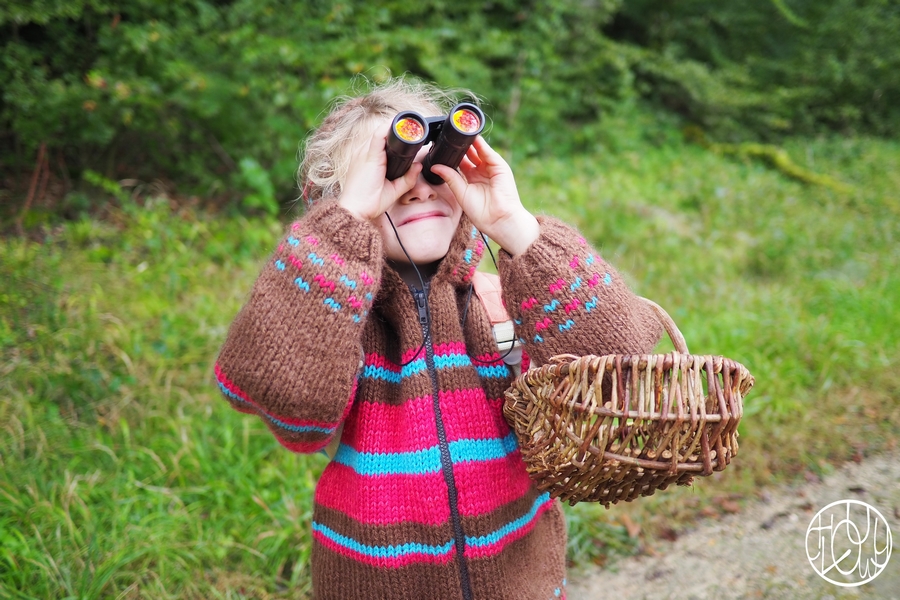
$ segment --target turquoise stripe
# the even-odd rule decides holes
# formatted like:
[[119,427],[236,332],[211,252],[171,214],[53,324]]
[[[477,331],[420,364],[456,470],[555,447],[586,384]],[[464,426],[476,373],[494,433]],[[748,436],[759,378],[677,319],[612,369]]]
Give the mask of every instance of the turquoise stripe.
[[475,440],[460,440],[449,443],[451,459],[454,464],[466,462],[485,461],[503,458],[517,449],[518,445],[514,434],[510,433],[505,438],[499,439]]
[[472,364],[468,355],[456,353],[449,354],[438,356],[439,355],[434,356],[434,360],[436,368],[441,369],[468,366]]
[[381,367],[377,367],[370,365],[366,365],[361,376],[364,379],[381,379],[393,383],[398,383],[401,381],[401,377],[400,373],[394,372]]
[[398,545],[378,546],[365,545],[352,538],[338,533],[326,526],[314,521],[312,525],[312,529],[341,546],[367,556],[381,558],[398,558],[413,554],[421,554],[433,556],[442,556],[450,553],[454,545],[452,540],[442,545],[429,545],[418,543],[407,543]]
[[475,366],[479,376],[483,378],[504,378],[510,375],[507,365],[495,365],[493,366]]
[[476,537],[466,536],[466,545],[476,547],[488,546],[498,542],[503,538],[523,528],[532,521],[540,508],[543,504],[550,500],[549,492],[545,492],[536,498],[531,508],[528,513],[504,526],[496,531],[484,536]]
[[420,475],[439,472],[441,467],[440,460],[440,452],[437,446],[413,452],[399,453],[361,453],[342,443],[339,447],[335,456],[334,461],[349,467],[361,475],[371,476],[388,475]]
[[[426,363],[424,358],[412,361],[398,372],[379,366],[365,365],[362,377],[369,379],[380,379],[395,383],[399,383],[402,379],[419,373],[426,369]],[[434,364],[437,369],[446,369],[472,366],[471,358],[465,353],[452,353],[444,355],[434,355]],[[478,367],[480,377],[505,377],[509,374],[505,367],[498,367]],[[481,369],[494,369],[491,371],[481,371]]]
[[[345,444],[340,444],[334,460],[352,469],[357,473],[364,476],[403,475],[422,475],[441,471],[440,450],[438,445],[425,449],[411,452],[395,453],[362,453]],[[502,459],[519,448],[514,434],[510,433],[506,437],[481,440],[459,440],[448,443],[451,459],[454,464]]]
[[[335,431],[336,427],[301,426],[288,424],[273,416],[264,412],[266,417],[281,428],[294,432],[300,433],[311,432],[319,432],[327,434],[331,434]],[[255,405],[241,398],[232,392],[222,383],[218,382],[221,391],[227,396],[242,403],[257,409]]]
[[404,378],[409,377],[426,369],[426,364],[424,359],[417,359],[406,365],[398,372],[380,366],[366,365],[361,376],[368,379],[382,379],[394,383],[398,383]]

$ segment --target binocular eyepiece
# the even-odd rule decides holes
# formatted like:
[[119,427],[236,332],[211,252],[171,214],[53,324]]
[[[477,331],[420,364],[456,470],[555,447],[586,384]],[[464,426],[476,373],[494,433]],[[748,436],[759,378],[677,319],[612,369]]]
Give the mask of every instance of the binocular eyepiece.
[[386,143],[387,165],[386,178],[392,181],[406,173],[412,164],[420,148],[428,142],[433,142],[432,147],[423,161],[423,175],[428,182],[435,185],[444,183],[443,179],[431,171],[431,166],[435,164],[445,165],[456,169],[476,137],[484,128],[484,115],[476,105],[465,102],[456,105],[446,116],[424,118],[415,111],[404,111],[397,114],[393,119]]

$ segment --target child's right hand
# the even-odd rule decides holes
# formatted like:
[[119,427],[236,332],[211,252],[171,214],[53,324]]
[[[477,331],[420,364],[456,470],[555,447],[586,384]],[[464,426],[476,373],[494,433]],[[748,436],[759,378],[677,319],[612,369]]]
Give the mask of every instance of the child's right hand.
[[415,185],[422,166],[420,162],[415,162],[404,175],[393,181],[386,180],[387,156],[385,151],[386,139],[390,126],[390,121],[379,119],[363,132],[369,137],[362,136],[367,142],[359,143],[352,149],[349,164],[349,169],[337,203],[359,219],[370,221],[377,218]]

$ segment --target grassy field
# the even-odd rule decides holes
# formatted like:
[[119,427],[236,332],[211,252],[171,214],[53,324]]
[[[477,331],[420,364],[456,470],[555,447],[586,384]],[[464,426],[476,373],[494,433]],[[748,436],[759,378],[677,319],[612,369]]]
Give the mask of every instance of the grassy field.
[[[282,449],[258,420],[229,410],[213,385],[212,362],[229,324],[281,230],[279,222],[172,209],[165,198],[155,198],[140,207],[127,203],[104,220],[86,219],[45,228],[39,239],[0,238],[0,587],[0,598],[297,598],[308,592],[311,494],[325,457],[294,455]],[[795,140],[785,148],[799,165],[850,185],[848,193],[799,183],[755,160],[723,157],[697,146],[644,144],[612,154],[513,164],[527,206],[572,221],[629,279],[635,290],[667,307],[695,353],[725,354],[745,364],[758,379],[747,401],[739,456],[723,474],[609,510],[583,504],[569,510],[570,554],[575,565],[633,552],[688,524],[698,514],[726,510],[772,481],[822,475],[839,463],[897,444],[900,428],[900,143],[865,139]]]

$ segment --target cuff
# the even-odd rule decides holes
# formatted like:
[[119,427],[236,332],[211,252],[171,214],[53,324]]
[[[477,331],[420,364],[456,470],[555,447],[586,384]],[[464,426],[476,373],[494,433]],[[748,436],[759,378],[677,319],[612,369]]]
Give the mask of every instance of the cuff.
[[360,220],[338,204],[336,200],[323,200],[318,202],[308,211],[304,220],[312,229],[330,240],[341,255],[352,260],[357,260],[368,263],[381,263],[383,255],[382,239],[379,231],[373,223]]

